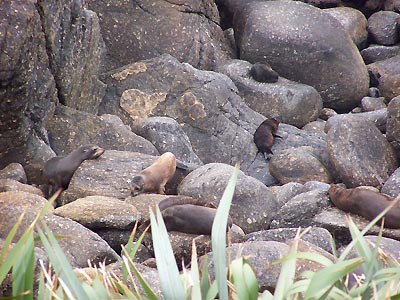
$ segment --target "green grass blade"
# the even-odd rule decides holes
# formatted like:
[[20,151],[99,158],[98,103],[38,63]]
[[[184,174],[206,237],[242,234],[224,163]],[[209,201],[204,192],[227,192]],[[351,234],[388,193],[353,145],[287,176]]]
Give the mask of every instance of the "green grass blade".
[[25,293],[29,293],[22,296],[18,299],[28,300],[33,298],[34,269],[35,264],[34,243],[33,232],[30,232],[22,250],[20,259],[17,260],[13,267],[12,274],[12,295],[14,296],[21,295]]
[[150,209],[151,230],[153,239],[153,243],[157,266],[159,274],[161,289],[166,300],[185,300],[185,290],[179,274],[178,267],[177,267],[171,245],[169,241],[168,234],[160,211],[158,207],[156,207],[157,220],[156,218]]
[[206,300],[213,300],[217,297],[218,293],[218,286],[217,281],[215,281],[211,284],[206,296]]
[[210,288],[209,276],[208,267],[208,257],[206,254],[203,258],[202,263],[203,263],[201,275],[201,283],[200,281],[201,290],[202,300],[206,300],[207,295]]
[[194,300],[202,300],[200,283],[199,270],[197,259],[196,243],[194,238],[192,241],[192,248],[191,267],[190,274],[193,285],[191,291],[191,299]]
[[148,299],[153,300],[157,300],[158,298],[147,282],[133,263],[134,262],[130,261],[130,266],[134,272],[142,287],[148,298]]
[[44,224],[45,233],[38,227],[38,233],[40,237],[42,243],[49,257],[49,259],[56,273],[58,273],[61,280],[65,282],[65,284],[69,289],[71,293],[75,299],[89,299],[79,280],[78,279],[65,255],[62,250],[52,232]]
[[258,284],[257,279],[253,270],[251,267],[243,257],[239,257],[233,261],[230,266],[231,281],[234,285],[238,299],[243,300],[257,300],[258,294]]
[[315,273],[311,280],[307,290],[305,294],[305,299],[313,297],[313,298],[318,299],[322,297],[328,290],[332,288],[335,283],[340,280],[349,273],[358,267],[364,262],[363,258],[358,257],[353,259],[348,260],[339,262],[331,266],[325,268]]
[[239,164],[236,164],[234,171],[231,177],[220,201],[212,228],[212,249],[216,278],[218,285],[219,296],[221,300],[228,300],[227,272],[226,274],[227,267],[226,258],[226,231],[228,220],[229,212],[239,171]]

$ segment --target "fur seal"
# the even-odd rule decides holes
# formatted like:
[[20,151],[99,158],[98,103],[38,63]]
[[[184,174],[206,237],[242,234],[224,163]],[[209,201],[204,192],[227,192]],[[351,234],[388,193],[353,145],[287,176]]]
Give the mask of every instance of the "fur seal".
[[275,141],[275,138],[282,138],[276,134],[279,125],[279,121],[273,118],[269,118],[262,122],[256,130],[253,137],[254,142],[257,147],[259,152],[263,153],[266,159],[269,159],[268,155],[273,153],[271,149]]
[[131,182],[130,187],[132,196],[138,195],[142,193],[154,193],[165,194],[165,184],[172,178],[175,173],[176,169],[176,158],[174,154],[170,152],[166,152],[159,157],[153,164],[141,171],[138,175],[134,176]]
[[69,154],[65,156],[57,156],[52,158],[45,163],[43,170],[43,174],[47,179],[51,187],[50,195],[57,193],[56,199],[62,191],[68,188],[71,179],[73,175],[77,169],[84,160],[91,159],[95,159],[99,157],[104,153],[104,149],[96,145],[90,144],[81,146]]
[[[384,194],[361,188],[346,189],[336,184],[330,184],[329,195],[332,202],[341,210],[359,215],[371,221],[386,208],[391,204],[392,198]],[[384,227],[389,228],[400,228],[400,206],[397,204],[388,211],[384,218]],[[377,224],[381,224],[380,220]]]
[[[216,213],[217,209],[211,206],[213,205],[205,201],[185,196],[164,198],[158,205],[162,214],[167,231],[175,231],[192,234],[198,234],[211,235],[212,226]],[[150,220],[146,220],[139,228],[142,232],[150,223]],[[227,230],[232,226],[232,221],[229,216]]]
[[279,76],[277,72],[273,70],[269,64],[264,62],[264,63],[257,62],[252,66],[249,73],[251,77],[255,80],[259,82],[268,83],[274,83],[278,81]]

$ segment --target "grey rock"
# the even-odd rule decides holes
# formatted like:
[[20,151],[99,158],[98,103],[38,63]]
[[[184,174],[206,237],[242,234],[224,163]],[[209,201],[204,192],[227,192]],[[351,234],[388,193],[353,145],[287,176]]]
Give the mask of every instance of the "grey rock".
[[321,118],[321,119],[326,121],[333,116],[337,115],[337,112],[334,110],[330,108],[323,108],[320,113],[319,118]]
[[308,181],[313,180],[320,181],[328,183],[332,182],[332,176],[327,168],[313,152],[311,147],[307,146],[289,149],[288,149],[275,153],[270,161],[269,168],[271,174],[282,184],[294,181],[304,184]]
[[[94,195],[100,196],[113,197],[122,200],[130,196],[130,189],[129,185],[132,178],[145,168],[151,165],[158,157],[135,152],[108,150],[96,160],[88,160],[83,162],[74,174],[67,190],[62,193],[59,199],[62,206],[76,200],[76,199]],[[178,177],[180,181],[183,174],[187,174],[193,170],[189,168],[187,171],[177,171],[175,175],[166,186],[166,193],[176,193],[176,188],[172,191],[170,187],[176,186],[180,182],[175,182]]]
[[364,97],[361,101],[361,107],[363,112],[375,111],[381,109],[386,108],[386,104],[384,103],[385,99],[384,97]]
[[42,24],[42,28],[46,38],[46,46],[49,53],[50,66],[56,82],[59,100],[63,104],[79,110],[96,114],[100,103],[105,91],[105,85],[98,78],[100,63],[100,47],[102,40],[100,31],[100,27],[97,15],[92,11],[85,9],[82,5],[82,1],[59,1],[53,0],[38,2],[38,10],[41,14]]
[[[297,228],[280,228],[276,229],[273,229],[255,232],[248,234],[244,237],[244,241],[273,241],[286,243],[287,242],[295,237],[298,230]],[[332,253],[333,246],[332,241],[333,237],[329,231],[323,228],[315,227],[311,227],[305,234],[301,236],[301,239],[321,248],[328,252]]]
[[154,155],[158,154],[157,150],[150,142],[135,134],[116,116],[108,115],[98,116],[80,111],[64,106],[58,106],[53,117],[49,121],[46,126],[49,133],[49,140],[53,150],[59,155],[64,155],[68,154],[74,150],[80,145],[89,144],[95,144],[105,149],[138,152]]
[[390,255],[396,259],[396,260],[400,260],[400,241],[391,238],[381,237],[378,241],[378,237],[373,235],[366,235],[365,238],[368,241],[373,244],[371,248],[374,246],[379,243],[379,247],[385,253]]
[[189,139],[177,121],[171,118],[165,117],[151,117],[139,120],[133,124],[132,130],[137,134],[143,137],[152,143],[161,154],[169,151],[175,154],[177,158],[183,162],[199,164],[203,164],[198,156],[194,153]]
[[270,228],[272,229],[288,227],[305,227],[312,226],[316,225],[313,219],[315,215],[319,214],[323,210],[327,208],[332,206],[332,205],[326,192],[321,190],[313,190],[308,192],[300,194],[294,197],[283,206],[279,209],[272,222]]
[[356,9],[349,7],[333,7],[335,8],[325,9],[322,11],[328,13],[333,17],[342,25],[349,34],[354,43],[360,48],[364,47],[367,41],[368,33],[366,29],[367,25],[367,20],[363,13]]
[[29,181],[34,182],[40,181],[40,174],[42,163],[52,156],[50,148],[45,146],[43,133],[45,123],[54,109],[54,105],[57,101],[55,84],[54,79],[49,69],[49,63],[46,51],[46,45],[42,30],[41,18],[34,3],[21,0],[14,1],[3,1],[0,13],[0,41],[2,48],[0,55],[0,63],[2,70],[0,77],[2,84],[0,116],[0,170],[12,162],[18,162],[24,166]]
[[289,183],[279,186],[274,186],[270,187],[270,189],[275,196],[278,202],[278,207],[280,208],[292,198],[297,195],[300,194],[303,187],[303,185],[297,182],[289,182]]
[[333,165],[339,177],[349,188],[364,185],[369,185],[377,187],[381,187],[398,166],[398,161],[395,153],[391,145],[376,127],[370,122],[349,120],[340,123],[330,129],[327,136],[328,151]]
[[[88,7],[98,14],[104,40],[108,50],[105,65],[106,71],[115,68],[137,61],[154,57],[162,53],[168,53],[180,60],[202,69],[213,69],[222,61],[230,55],[226,40],[220,27],[218,11],[214,1],[209,0],[201,1],[188,1],[184,3],[171,3],[167,1],[153,2],[140,1],[132,3],[118,0],[105,1],[88,1]],[[118,22],[114,21],[116,11],[118,15]]]
[[400,168],[397,168],[386,181],[382,187],[381,192],[386,194],[392,197],[393,198],[395,198],[400,195]]
[[386,125],[388,117],[388,112],[387,108],[383,108],[378,110],[369,112],[357,113],[338,114],[330,118],[327,122],[325,128],[325,132],[328,132],[329,130],[337,125],[350,121],[351,122],[372,122],[382,132],[386,132]]
[[[93,265],[104,261],[107,264],[115,261],[119,259],[118,255],[109,247],[107,243],[96,234],[74,221],[57,216],[48,213],[43,217],[43,221],[54,235],[64,237],[57,240],[60,246],[70,263],[74,267],[84,267],[88,265],[88,259]],[[32,194],[20,192],[5,192],[0,194],[0,209],[2,217],[0,220],[0,237],[5,238],[23,212],[26,212],[15,236],[16,240],[20,238],[34,220],[39,212],[41,206],[45,205],[48,201],[41,197]]]
[[[271,221],[277,210],[277,201],[271,191],[259,181],[240,172],[232,201],[230,212],[233,223],[238,224],[246,233],[268,228]],[[233,167],[225,164],[217,163],[213,163],[202,166],[191,173],[182,181],[178,188],[179,195],[187,195],[197,199],[208,201],[217,207],[222,195],[233,172]]]
[[54,214],[62,217],[71,219],[90,229],[109,228],[126,229],[131,230],[136,222],[141,218],[134,206],[123,201],[111,197],[97,196],[89,196],[87,197],[78,199],[75,201],[55,209]]
[[21,191],[38,195],[39,196],[44,197],[43,192],[39,189],[33,186],[21,183],[20,182],[13,179],[0,179],[0,192],[13,191]]
[[237,87],[240,95],[248,106],[268,118],[277,118],[280,122],[289,124],[297,127],[301,127],[317,118],[322,108],[322,98],[313,87],[280,78],[278,82],[272,83],[260,83],[251,78],[249,74],[252,65],[248,62],[240,60],[232,60],[219,68],[219,71],[230,77]]
[[395,55],[397,56],[380,61],[367,65],[369,71],[378,79],[378,86],[382,97],[384,97],[387,99],[391,99],[399,95],[400,95],[400,55]]
[[368,92],[368,96],[374,98],[379,98],[380,96],[380,92],[378,88],[374,87],[370,87]]
[[388,132],[386,136],[388,140],[392,144],[396,151],[399,158],[400,158],[400,96],[394,98],[389,102],[388,107],[387,131]]
[[400,54],[400,46],[386,46],[373,44],[368,47],[360,51],[365,63],[367,65],[372,63],[390,58]]
[[0,170],[0,179],[13,179],[25,184],[26,182],[27,184],[27,179],[25,171],[22,165],[18,163],[11,163],[8,165]]
[[240,58],[252,62],[268,62],[276,72],[285,78],[312,86],[319,92],[324,102],[324,106],[341,110],[350,109],[357,105],[362,97],[367,94],[369,83],[368,73],[357,48],[345,30],[338,21],[321,10],[310,5],[295,1],[268,1],[264,2],[251,2],[235,15],[234,27],[236,40],[240,53]]
[[316,132],[322,135],[323,136],[325,136],[325,132],[324,130],[326,123],[327,122],[321,119],[318,119],[318,120],[311,122],[303,126],[302,130]]
[[302,193],[308,192],[314,190],[320,190],[326,192],[328,192],[330,185],[326,183],[318,181],[307,181],[303,186],[301,192]]
[[400,32],[398,28],[398,22],[400,18],[400,14],[392,11],[380,11],[371,15],[368,19],[368,24],[367,28],[370,35],[373,41],[374,41],[378,44],[385,45],[393,45],[399,42],[400,38]]

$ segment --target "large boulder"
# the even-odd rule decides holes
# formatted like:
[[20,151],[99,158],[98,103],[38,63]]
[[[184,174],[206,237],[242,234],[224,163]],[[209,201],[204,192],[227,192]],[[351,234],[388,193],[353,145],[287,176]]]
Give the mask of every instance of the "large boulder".
[[400,159],[400,96],[393,98],[390,102],[388,106],[387,130],[387,138],[389,142],[393,145],[396,150],[398,156]]
[[339,177],[349,188],[364,185],[369,185],[379,187],[385,182],[398,166],[396,155],[391,145],[387,140],[372,122],[349,120],[338,124],[330,129],[327,136],[328,152],[334,167],[337,172]]
[[108,51],[105,63],[105,69],[110,70],[137,61],[154,57],[162,53],[168,53],[180,60],[202,69],[213,69],[229,56],[228,44],[219,25],[219,17],[217,8],[213,0],[191,0],[176,3],[162,0],[140,1],[131,2],[127,1],[112,0],[102,1],[97,0],[88,2],[89,8],[98,13],[100,21],[102,34]]
[[356,106],[367,93],[369,85],[369,79],[366,67],[357,48],[346,31],[336,19],[321,10],[310,5],[295,1],[267,1],[265,2],[251,2],[235,14],[234,23],[235,37],[240,53],[240,58],[252,62],[268,62],[279,75],[294,81],[313,86],[321,95],[325,106],[340,110],[350,109]]

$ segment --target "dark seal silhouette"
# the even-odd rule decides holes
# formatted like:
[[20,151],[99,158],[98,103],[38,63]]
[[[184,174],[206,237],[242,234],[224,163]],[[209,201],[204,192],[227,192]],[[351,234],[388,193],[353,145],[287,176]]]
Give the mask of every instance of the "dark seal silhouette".
[[[392,198],[384,194],[361,188],[346,189],[336,184],[330,184],[329,195],[332,202],[341,210],[359,215],[371,221],[379,214],[390,205],[393,200]],[[398,203],[390,209],[384,217],[384,227],[389,228],[400,228],[400,208]],[[380,220],[377,224],[381,224]]]
[[273,153],[271,149],[275,141],[275,138],[282,138],[276,134],[279,125],[279,121],[273,118],[269,118],[262,122],[256,130],[254,134],[253,140],[257,147],[259,152],[263,154],[268,161],[269,155]]
[[277,72],[273,70],[269,64],[267,63],[254,63],[250,70],[250,76],[255,80],[259,82],[268,83],[274,83],[278,81],[279,76]]
[[99,157],[103,154],[105,150],[97,145],[88,144],[81,146],[69,154],[65,156],[57,156],[52,158],[46,162],[43,169],[43,173],[51,187],[49,195],[57,194],[56,199],[62,191],[68,188],[71,179],[77,169],[84,160],[91,159],[95,159]]

